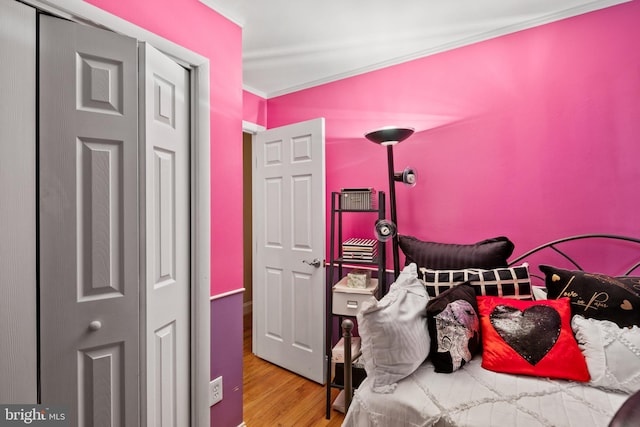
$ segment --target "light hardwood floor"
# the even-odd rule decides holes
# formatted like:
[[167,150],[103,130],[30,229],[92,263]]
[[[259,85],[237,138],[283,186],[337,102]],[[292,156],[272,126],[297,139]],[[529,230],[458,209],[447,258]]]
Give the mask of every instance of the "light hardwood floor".
[[[243,419],[248,427],[301,427],[322,426],[337,427],[341,425],[344,418],[344,414],[331,409],[331,419],[327,420],[325,415],[326,388],[323,386],[260,359],[251,353],[251,315],[244,317],[244,344],[243,361],[244,367],[243,390]],[[333,399],[337,396],[339,390],[333,389]]]

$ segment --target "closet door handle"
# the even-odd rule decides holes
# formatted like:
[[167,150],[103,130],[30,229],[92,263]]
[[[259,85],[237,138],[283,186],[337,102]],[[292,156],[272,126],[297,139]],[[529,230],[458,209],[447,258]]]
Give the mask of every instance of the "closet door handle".
[[89,327],[88,327],[90,331],[94,332],[102,328],[102,324],[99,320],[95,320],[90,322]]

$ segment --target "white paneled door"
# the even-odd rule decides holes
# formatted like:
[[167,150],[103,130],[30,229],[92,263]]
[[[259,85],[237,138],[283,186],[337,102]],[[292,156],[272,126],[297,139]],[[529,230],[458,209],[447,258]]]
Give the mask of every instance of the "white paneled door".
[[325,355],[325,278],[323,261],[325,254],[325,201],[324,118],[259,132],[254,141],[253,227],[255,264],[253,278],[253,352],[259,357],[320,383],[324,383]]
[[137,41],[114,33],[43,15],[40,22],[40,177],[40,287],[41,385],[42,403],[67,405],[72,426],[189,426],[191,409],[190,332],[190,166],[189,72],[148,45],[141,45],[139,54]]
[[133,39],[60,19],[42,15],[40,19],[40,241],[41,389],[43,404],[67,404],[72,426],[133,426],[139,424],[139,341],[138,182],[138,166],[137,41]]
[[144,169],[141,173],[141,203],[147,251],[143,256],[145,281],[142,296],[144,300],[142,321],[146,344],[146,371],[143,366],[143,395],[147,397],[143,409],[144,425],[162,427],[189,426],[190,403],[189,358],[190,353],[189,226],[189,72],[145,42],[140,48],[141,157]]

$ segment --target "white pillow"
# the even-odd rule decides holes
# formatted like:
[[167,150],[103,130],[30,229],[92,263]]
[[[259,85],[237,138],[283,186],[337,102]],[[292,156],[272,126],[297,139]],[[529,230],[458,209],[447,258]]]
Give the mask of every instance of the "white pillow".
[[636,326],[622,328],[612,321],[587,318],[576,314],[572,320],[572,328],[576,336],[576,340],[586,359],[589,372],[591,376],[590,385],[624,393],[631,394],[640,390],[640,328]]
[[389,393],[395,389],[397,382],[414,372],[428,356],[430,347],[430,340],[427,327],[426,308],[428,297],[425,287],[418,279],[416,264],[412,263],[404,268],[395,283],[391,285],[388,293],[382,299],[365,303],[357,314],[358,328],[361,339],[362,359],[374,392]]
[[547,300],[547,291],[546,287],[538,286],[532,286],[532,293],[533,299],[537,301],[540,300]]

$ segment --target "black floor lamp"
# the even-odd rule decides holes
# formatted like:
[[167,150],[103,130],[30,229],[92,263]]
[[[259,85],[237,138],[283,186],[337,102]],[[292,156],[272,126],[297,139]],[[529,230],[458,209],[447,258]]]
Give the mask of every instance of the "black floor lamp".
[[388,177],[389,185],[390,213],[390,219],[391,223],[384,226],[383,236],[387,233],[392,236],[392,245],[394,272],[394,278],[398,277],[400,271],[399,258],[399,240],[397,230],[396,199],[395,192],[395,181],[402,181],[411,185],[415,184],[416,176],[415,171],[408,169],[401,173],[396,174],[394,170],[393,149],[393,145],[403,141],[411,136],[414,132],[414,128],[392,127],[386,127],[366,133],[364,137],[373,142],[385,146],[387,150]]

